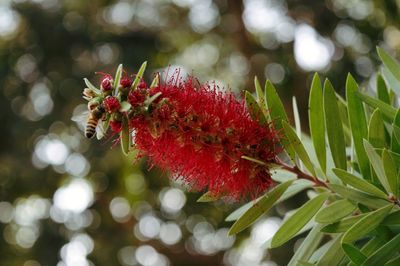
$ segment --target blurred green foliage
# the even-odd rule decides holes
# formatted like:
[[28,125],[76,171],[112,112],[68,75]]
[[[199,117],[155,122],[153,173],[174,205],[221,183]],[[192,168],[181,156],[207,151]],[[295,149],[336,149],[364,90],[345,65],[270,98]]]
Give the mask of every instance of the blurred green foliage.
[[229,224],[223,220],[237,204],[217,203],[196,203],[199,193],[181,193],[187,189],[167,179],[168,173],[162,173],[146,164],[144,160],[134,164],[134,155],[125,159],[118,148],[113,149],[113,136],[101,143],[85,139],[77,125],[70,120],[73,115],[86,108],[80,96],[84,85],[82,78],[100,79],[94,71],[114,72],[117,65],[122,62],[129,73],[134,73],[143,61],[148,60],[150,71],[158,71],[169,65],[176,66],[205,80],[215,80],[222,86],[238,92],[245,88],[251,88],[254,74],[261,80],[268,78],[278,87],[281,96],[296,95],[301,113],[306,114],[308,90],[314,71],[324,72],[341,92],[348,71],[359,81],[367,80],[365,85],[373,84],[377,58],[373,48],[378,45],[395,53],[400,49],[399,4],[394,1],[347,1],[343,0],[305,1],[249,0],[245,1],[145,0],[128,1],[28,0],[5,1],[0,4],[0,137],[0,265],[43,265],[286,265],[299,238],[274,251],[266,251],[261,240],[272,235],[285,212],[302,204],[305,196],[298,196],[287,204],[280,206],[237,239],[226,236]]

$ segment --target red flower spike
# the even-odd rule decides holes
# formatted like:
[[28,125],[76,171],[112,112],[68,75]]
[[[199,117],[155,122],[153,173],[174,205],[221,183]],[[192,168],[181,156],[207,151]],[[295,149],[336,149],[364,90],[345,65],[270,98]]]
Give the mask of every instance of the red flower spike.
[[114,113],[118,111],[121,107],[119,100],[115,97],[113,96],[108,96],[104,99],[103,103],[105,110],[110,113]]
[[[135,131],[134,141],[142,156],[147,155],[154,164],[173,173],[175,177],[183,180],[195,190],[201,190],[206,189],[216,196],[226,196],[237,200],[248,195],[255,198],[273,185],[268,164],[276,162],[277,154],[282,150],[279,146],[279,134],[269,126],[262,126],[252,119],[243,101],[239,101],[230,93],[219,92],[217,87],[208,84],[196,86],[193,78],[183,81],[176,77],[165,84],[161,84],[148,90],[150,95],[161,92],[161,96],[152,104],[151,112],[137,115],[130,120],[130,129]],[[129,94],[129,100],[132,106],[142,104],[145,99],[138,96],[142,94],[137,90]],[[245,155],[267,163],[263,165],[240,158]]]

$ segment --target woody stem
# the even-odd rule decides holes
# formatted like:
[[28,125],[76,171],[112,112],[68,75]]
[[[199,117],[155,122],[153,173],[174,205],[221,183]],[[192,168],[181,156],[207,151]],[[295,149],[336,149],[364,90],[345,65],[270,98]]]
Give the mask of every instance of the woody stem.
[[319,179],[306,173],[302,171],[296,166],[290,166],[280,161],[278,161],[278,164],[284,169],[297,175],[297,177],[301,179],[305,179],[311,181],[315,184],[315,186],[328,188],[327,187],[327,184],[323,181],[319,180]]

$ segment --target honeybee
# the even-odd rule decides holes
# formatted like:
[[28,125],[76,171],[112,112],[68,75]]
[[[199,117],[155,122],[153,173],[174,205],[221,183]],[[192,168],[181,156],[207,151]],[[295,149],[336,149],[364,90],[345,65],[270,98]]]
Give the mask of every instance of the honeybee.
[[102,104],[95,106],[91,106],[90,110],[85,110],[80,112],[76,115],[72,117],[72,120],[76,122],[80,128],[84,131],[86,138],[92,138],[96,132],[97,139],[101,139],[105,136],[104,122],[102,121],[105,117],[105,110]]
[[103,119],[105,114],[105,110],[102,104],[95,106],[89,113],[89,116],[88,116],[86,125],[85,130],[85,135],[87,138],[91,138],[95,135],[97,126],[98,126],[99,123],[100,122],[98,121]]

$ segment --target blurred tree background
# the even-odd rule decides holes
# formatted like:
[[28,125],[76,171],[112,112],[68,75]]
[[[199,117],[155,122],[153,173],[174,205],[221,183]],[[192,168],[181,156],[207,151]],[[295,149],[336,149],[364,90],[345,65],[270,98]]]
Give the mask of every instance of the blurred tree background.
[[194,74],[202,81],[214,80],[222,87],[239,93],[244,89],[251,89],[254,75],[263,81],[269,79],[276,84],[290,111],[292,95],[296,95],[306,132],[308,90],[313,72],[317,71],[329,77],[340,94],[348,71],[371,89],[375,88],[372,73],[378,67],[374,46],[379,45],[395,54],[400,48],[399,12],[400,1],[335,0],[315,1],[247,0],[243,1],[225,0],[144,0],[126,1],[94,0],[90,1],[68,0],[3,0],[0,4],[0,230],[0,265],[21,265],[25,266],[136,265],[286,265],[302,236],[276,250],[265,250],[265,243],[276,230],[284,213],[301,205],[305,198],[303,194],[278,207],[236,238],[226,236],[230,223],[223,221],[229,213],[241,205],[223,202],[195,203],[200,194],[189,192],[179,184],[168,180],[168,174],[149,167],[144,160],[135,163],[135,155],[124,158],[118,147],[113,148],[112,136],[109,141],[87,140],[71,117],[86,108],[81,97],[84,76],[99,82],[95,71],[114,72],[119,63],[123,63],[129,73],[134,73],[143,61],[148,60],[147,78],[169,65],[182,68],[185,73]]

